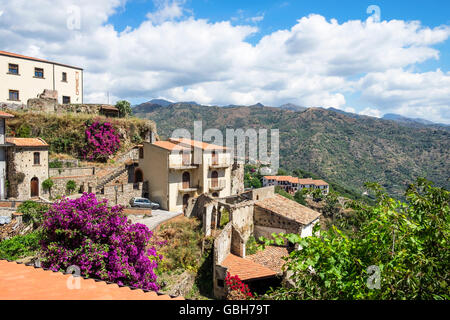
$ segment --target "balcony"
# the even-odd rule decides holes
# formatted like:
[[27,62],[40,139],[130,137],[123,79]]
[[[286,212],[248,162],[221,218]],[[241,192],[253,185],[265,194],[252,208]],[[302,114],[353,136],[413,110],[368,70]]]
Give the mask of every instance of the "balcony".
[[200,166],[197,164],[195,164],[190,161],[177,162],[175,161],[169,161],[169,169],[179,170],[183,170],[194,169],[198,168]]
[[209,168],[214,169],[220,169],[227,168],[231,165],[230,164],[226,159],[220,159],[220,160],[216,158],[217,159],[212,158],[214,159],[209,159]]
[[219,191],[225,189],[226,183],[225,179],[211,179],[213,180],[209,180],[209,189],[212,191]]
[[195,192],[199,190],[199,188],[198,186],[188,185],[181,183],[179,185],[178,191],[182,193],[184,193]]

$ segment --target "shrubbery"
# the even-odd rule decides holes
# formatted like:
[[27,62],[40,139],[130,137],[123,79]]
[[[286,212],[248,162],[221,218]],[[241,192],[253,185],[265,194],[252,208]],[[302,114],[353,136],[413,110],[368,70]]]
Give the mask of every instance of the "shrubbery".
[[82,152],[84,158],[89,160],[102,161],[106,161],[110,156],[115,154],[118,150],[120,146],[120,139],[119,135],[110,123],[107,122],[103,123],[96,121],[87,127],[85,133],[86,141],[86,145]]
[[39,231],[35,231],[24,235],[19,235],[15,236],[10,239],[4,240],[0,242],[0,259],[16,260],[22,258],[30,256],[36,254],[39,250],[39,242],[41,238],[41,235]]
[[153,246],[148,249],[149,242],[153,234],[144,224],[131,224],[122,213],[123,208],[120,206],[108,207],[108,200],[98,201],[94,194],[85,193],[78,199],[72,200],[64,198],[53,204],[48,212],[44,214],[42,247],[43,266],[54,270],[65,270],[72,265],[79,266],[82,276],[91,277],[118,283],[120,285],[129,285],[143,289],[158,290],[157,277],[155,271],[162,256],[157,253],[157,248]]

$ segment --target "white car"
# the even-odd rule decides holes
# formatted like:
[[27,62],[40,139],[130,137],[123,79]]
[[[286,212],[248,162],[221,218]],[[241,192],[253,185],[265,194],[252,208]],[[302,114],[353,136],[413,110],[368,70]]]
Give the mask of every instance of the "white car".
[[146,198],[135,197],[131,199],[130,202],[131,207],[149,208],[153,209],[157,209],[161,206],[158,203],[150,201],[150,200]]

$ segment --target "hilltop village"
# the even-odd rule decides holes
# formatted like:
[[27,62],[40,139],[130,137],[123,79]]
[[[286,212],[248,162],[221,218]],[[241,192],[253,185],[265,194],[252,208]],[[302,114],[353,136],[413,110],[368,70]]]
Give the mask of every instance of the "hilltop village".
[[[86,141],[90,141],[90,132],[106,123],[114,131],[114,121],[130,118],[119,106],[103,104],[83,104],[83,69],[27,56],[0,51],[0,68],[8,71],[1,74],[0,110],[0,228],[4,239],[30,231],[24,226],[19,208],[21,204],[31,201],[44,204],[50,204],[64,197],[76,199],[85,193],[94,194],[98,200],[107,199],[110,206],[121,205],[131,221],[144,224],[157,233],[173,222],[197,221],[201,229],[201,235],[210,242],[209,250],[202,241],[201,251],[211,250],[210,276],[211,295],[218,299],[227,298],[226,276],[236,276],[253,290],[263,290],[289,280],[289,275],[283,271],[284,257],[297,248],[289,243],[267,246],[262,250],[249,250],[248,246],[261,237],[271,240],[272,234],[291,233],[306,237],[311,236],[315,225],[320,221],[322,213],[291,199],[298,192],[304,190],[307,198],[313,198],[307,192],[326,195],[330,192],[328,183],[322,180],[279,175],[262,177],[261,188],[245,188],[245,163],[239,163],[228,148],[204,142],[182,138],[159,139],[155,126],[145,123],[133,138],[125,139],[106,157],[75,156],[54,151],[68,149],[67,145],[45,140],[44,136],[35,133],[24,125],[25,117],[34,116],[44,119],[51,117],[83,117],[90,126],[86,130]],[[148,200],[156,207],[136,206],[141,199]],[[187,294],[186,290],[179,288],[170,294],[178,296]],[[22,271],[1,260],[15,274]],[[48,295],[47,290],[40,288],[39,294]],[[194,154],[199,154],[201,161],[194,161]],[[123,129],[122,139],[128,131]],[[36,264],[38,259],[28,263]]]

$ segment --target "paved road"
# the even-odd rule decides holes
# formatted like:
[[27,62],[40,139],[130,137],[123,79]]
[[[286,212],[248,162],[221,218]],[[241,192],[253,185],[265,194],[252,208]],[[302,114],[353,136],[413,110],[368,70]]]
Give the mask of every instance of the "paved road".
[[152,216],[150,217],[146,217],[139,215],[129,215],[128,218],[134,223],[140,223],[146,225],[150,230],[154,230],[157,226],[163,222],[182,214],[181,212],[176,213],[158,209],[159,210],[152,210]]

